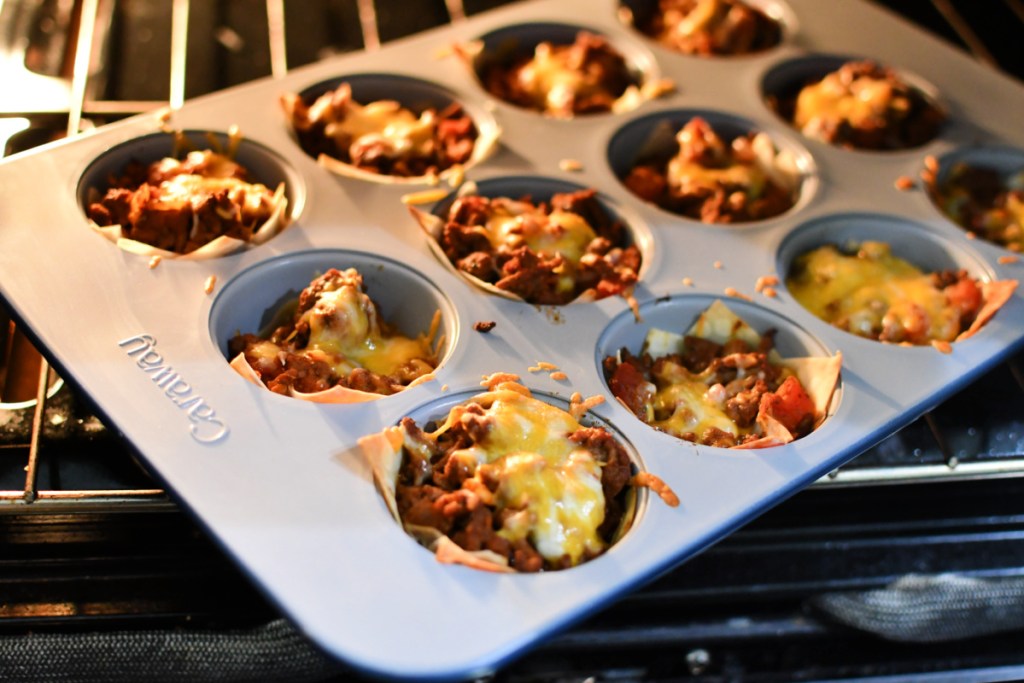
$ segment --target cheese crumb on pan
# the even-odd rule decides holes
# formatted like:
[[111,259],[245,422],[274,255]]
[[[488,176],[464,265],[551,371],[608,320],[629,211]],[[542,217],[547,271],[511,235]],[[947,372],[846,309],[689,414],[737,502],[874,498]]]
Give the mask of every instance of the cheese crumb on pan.
[[488,388],[493,388],[500,384],[508,382],[517,382],[521,378],[517,375],[512,373],[497,372],[489,375],[482,376],[481,386]]
[[532,373],[543,371],[549,371],[558,370],[558,366],[549,362],[539,361],[537,364],[528,368],[528,371]]
[[755,284],[755,291],[759,293],[763,292],[768,288],[772,287],[779,284],[779,277],[772,275],[765,276],[762,276],[758,278]]
[[149,269],[153,269],[158,266],[162,259],[161,255],[155,253],[150,259],[148,263]]
[[211,275],[205,280],[204,287],[204,291],[206,294],[210,294],[214,291],[217,280],[216,275]]
[[604,396],[596,395],[581,400],[581,393],[575,392],[571,398],[569,413],[576,419],[578,419],[592,408],[605,402]]
[[631,482],[634,486],[649,488],[662,499],[665,503],[671,507],[677,507],[680,503],[678,496],[664,481],[655,475],[648,472],[640,472],[632,477]]
[[406,205],[416,205],[433,203],[439,201],[448,195],[448,190],[441,188],[428,190],[404,194],[401,198],[402,203]]
[[905,192],[914,188],[915,184],[914,180],[909,176],[904,175],[897,178],[894,184],[895,188]]
[[732,287],[725,287],[724,292],[727,296],[741,299],[749,301],[751,300],[751,298]]

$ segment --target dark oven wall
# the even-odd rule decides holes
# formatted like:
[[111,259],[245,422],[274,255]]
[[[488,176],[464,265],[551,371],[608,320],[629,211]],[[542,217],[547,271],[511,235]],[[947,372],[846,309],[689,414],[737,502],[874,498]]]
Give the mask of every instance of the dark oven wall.
[[[1024,677],[1018,625],[1013,615],[974,619],[991,601],[1009,601],[1024,569],[1024,382],[1019,354],[928,414],[693,560],[507,665],[492,676],[496,680],[815,680],[891,676],[912,681],[952,670],[981,681]],[[352,673],[323,658],[282,622],[274,609],[137,462],[129,446],[92,410],[88,397],[63,383],[31,349],[31,335],[0,311],[0,650],[0,679],[116,679],[117,671],[144,672],[157,681],[187,674],[188,680],[349,680]],[[96,125],[307,64],[340,52],[375,48],[391,40],[508,3],[497,0],[358,0],[165,2],[52,2],[0,3],[1,50],[23,56],[26,66],[71,102],[80,87],[81,111],[4,95],[0,123],[8,154]],[[882,4],[994,67],[1024,79],[1024,54],[1018,49],[1024,14],[1020,0],[890,1]],[[931,596],[958,601],[959,615],[941,614],[938,626],[921,626],[933,613],[913,613],[901,608],[909,576],[922,577]],[[66,36],[83,29],[93,45],[90,79],[76,78],[76,44]],[[903,643],[884,631],[894,625],[917,640]],[[952,572],[955,583],[927,582]],[[875,611],[859,609],[874,598]]]

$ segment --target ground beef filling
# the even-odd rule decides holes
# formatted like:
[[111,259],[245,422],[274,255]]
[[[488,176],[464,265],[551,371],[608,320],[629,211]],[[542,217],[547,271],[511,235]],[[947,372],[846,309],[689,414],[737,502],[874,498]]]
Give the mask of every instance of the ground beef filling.
[[[396,487],[396,497],[399,514],[404,524],[434,528],[468,551],[489,550],[508,559],[509,566],[519,572],[533,572],[568,568],[572,564],[568,556],[546,561],[528,539],[506,540],[500,533],[506,521],[520,511],[509,508],[501,509],[482,503],[479,496],[463,488],[464,482],[473,476],[473,472],[450,456],[454,451],[471,447],[481,441],[490,425],[486,420],[462,420],[453,424],[435,441],[427,437],[411,418],[404,418],[401,424],[406,433],[406,442],[416,444],[414,449],[406,448]],[[597,531],[606,544],[611,543],[625,513],[626,492],[631,476],[631,465],[627,454],[610,433],[601,428],[582,427],[569,436],[570,440],[591,452],[602,467],[601,483],[606,506],[605,519]],[[499,482],[483,478],[483,484],[493,493],[497,491]]]
[[601,36],[581,30],[572,44],[556,45],[549,42],[540,43],[532,54],[522,55],[507,61],[487,60],[481,70],[481,80],[486,90],[503,101],[525,108],[565,117],[577,114],[599,113],[612,111],[615,103],[636,80],[623,57]]
[[[624,347],[617,358],[610,356],[603,360],[603,370],[612,393],[638,417],[655,428],[685,440],[710,446],[729,448],[761,438],[754,429],[762,402],[778,392],[785,382],[797,380],[767,358],[772,347],[774,334],[770,332],[762,336],[760,348],[753,349],[744,341],[735,338],[724,345],[699,337],[685,336],[684,353],[667,355],[654,359],[647,353],[637,356]],[[672,401],[659,400],[681,375],[699,380],[704,399],[716,404],[737,429],[736,433],[717,426],[707,426],[698,431],[690,431],[683,427],[689,420],[678,421],[682,411],[690,418],[691,410]],[[789,426],[795,439],[812,432],[814,425],[814,415],[811,411]],[[699,406],[691,406],[694,412],[699,412]]]
[[766,219],[784,213],[794,205],[795,193],[772,180],[758,165],[753,143],[755,134],[741,135],[726,143],[703,118],[695,117],[686,123],[676,136],[677,147],[673,157],[670,149],[666,155],[643,158],[630,170],[624,181],[628,189],[641,198],[671,212],[706,223],[732,223]]
[[719,55],[738,55],[760,52],[776,46],[781,40],[781,28],[779,23],[761,11],[738,0],[659,0],[656,10],[645,16],[637,16],[636,26],[639,30],[674,50],[684,53],[704,56]]
[[[628,236],[625,226],[607,213],[598,201],[594,190],[582,190],[578,192],[555,194],[549,203],[534,204],[527,198],[512,200],[471,195],[458,199],[451,207],[439,243],[448,259],[460,270],[500,289],[513,293],[530,303],[552,305],[569,303],[586,291],[592,290],[598,298],[624,293],[636,283],[641,262],[640,252],[635,245],[627,244]],[[578,259],[568,258],[556,249],[536,251],[523,240],[516,239],[514,227],[509,239],[497,244],[487,235],[486,228],[498,203],[519,201],[539,209],[531,220],[543,221],[555,211],[572,213],[582,218],[594,234]],[[562,229],[556,225],[548,225],[543,228],[556,238]]]
[[168,158],[146,165],[134,159],[125,167],[120,176],[110,176],[105,194],[97,201],[90,203],[87,212],[89,218],[101,227],[120,225],[123,237],[174,253],[187,254],[222,236],[249,242],[255,231],[272,218],[277,205],[272,192],[262,185],[248,183],[246,169],[222,155],[207,150],[189,153],[184,160]]

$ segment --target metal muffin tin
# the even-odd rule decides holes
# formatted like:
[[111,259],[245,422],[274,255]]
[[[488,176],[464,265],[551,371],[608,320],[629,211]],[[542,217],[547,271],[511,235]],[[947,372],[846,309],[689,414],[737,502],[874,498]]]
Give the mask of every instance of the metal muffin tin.
[[[614,0],[548,0],[518,4],[367,53],[343,56],[194,101],[173,114],[173,127],[223,132],[235,123],[291,181],[293,225],[263,245],[205,261],[166,260],[151,270],[148,258],[123,251],[89,230],[79,202],[80,180],[106,151],[155,132],[156,116],[142,115],[1,163],[0,292],[70,380],[83,387],[165,483],[295,624],[326,651],[370,673],[425,678],[467,677],[485,673],[542,638],[695,554],[912,419],[1014,351],[1024,340],[1024,304],[1020,290],[981,332],[944,355],[932,347],[906,348],[855,338],[812,317],[779,286],[777,299],[754,292],[758,276],[783,273],[796,248],[839,233],[889,238],[897,252],[928,266],[956,263],[985,278],[1020,278],[1024,265],[1006,262],[1007,251],[969,238],[937,213],[923,190],[896,190],[896,178],[919,175],[925,157],[981,143],[1024,148],[1018,113],[1024,109],[1024,87],[866,3],[835,0],[826,13],[812,0],[761,3],[789,17],[783,45],[760,55],[711,59],[683,56],[662,48],[620,22]],[[645,321],[684,330],[698,311],[730,287],[752,300],[727,300],[756,327],[776,326],[789,355],[843,351],[842,381],[830,416],[816,432],[787,446],[748,453],[695,446],[650,429],[612,399],[594,409],[635,447],[643,467],[664,479],[682,499],[674,510],[650,495],[628,533],[604,555],[573,569],[536,575],[500,575],[440,564],[392,521],[355,444],[358,438],[477,386],[483,374],[516,372],[531,389],[556,396],[609,394],[600,371],[600,356],[644,336],[622,298],[544,308],[496,297],[468,283],[435,258],[400,198],[414,188],[334,176],[299,150],[278,106],[278,97],[343,75],[392,72],[436,83],[474,107],[492,111],[503,130],[499,151],[469,171],[470,180],[536,175],[597,188],[605,201],[643,223],[652,240],[636,296]],[[369,291],[386,313],[414,327],[440,307],[448,340],[435,381],[371,403],[321,406],[287,398],[244,382],[226,363],[225,336],[254,323],[316,268],[372,264]],[[812,192],[787,213],[772,220],[726,227],[688,221],[639,202],[619,182],[607,151],[616,132],[640,117],[682,110],[716,111],[751,122],[780,142],[806,152]],[[556,120],[490,100],[457,57],[438,58],[439,48],[522,22],[577,24],[580,18],[677,85],[677,91],[630,112]],[[789,60],[827,53],[872,57],[928,83],[951,116],[940,137],[923,148],[902,152],[851,152],[803,138],[775,116],[761,100],[765,73]],[[540,360],[555,363],[569,379],[527,371]],[[489,335],[473,331],[477,321],[497,322]],[[563,159],[579,161],[581,171],[561,170]],[[203,287],[212,274],[218,284],[211,295]]]

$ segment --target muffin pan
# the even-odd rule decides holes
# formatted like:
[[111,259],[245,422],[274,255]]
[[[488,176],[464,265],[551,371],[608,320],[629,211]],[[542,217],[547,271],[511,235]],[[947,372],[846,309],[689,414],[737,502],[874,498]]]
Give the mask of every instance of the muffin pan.
[[[68,379],[83,388],[181,502],[295,624],[325,651],[371,674],[437,679],[482,675],[536,642],[696,553],[913,419],[1019,348],[1024,340],[1024,298],[1019,290],[981,331],[944,354],[931,347],[906,348],[855,338],[812,317],[778,284],[774,298],[755,284],[760,276],[778,276],[801,247],[843,235],[882,235],[931,264],[956,263],[988,279],[1019,279],[1024,266],[1004,249],[971,239],[936,212],[917,181],[901,191],[924,167],[924,159],[971,145],[1024,146],[1016,112],[1024,110],[1024,87],[862,1],[832,1],[826,13],[812,0],[788,0],[786,38],[779,47],[740,59],[695,58],[671,52],[622,24],[615,0],[546,0],[516,4],[367,53],[346,55],[188,103],[170,118],[175,129],[223,131],[236,124],[289,185],[291,225],[271,240],[216,259],[151,261],[118,248],[89,229],[78,200],[98,162],[158,130],[158,116],[143,115],[0,162],[4,230],[0,232],[0,292]],[[694,446],[648,428],[612,399],[592,410],[636,449],[639,467],[662,478],[681,498],[681,506],[642,504],[630,531],[604,555],[573,569],[532,575],[499,575],[439,563],[394,524],[356,445],[358,439],[476,388],[483,374],[514,372],[535,392],[564,400],[574,393],[609,397],[599,362],[612,346],[641,339],[648,324],[683,330],[706,304],[727,291],[746,299],[727,299],[752,325],[778,327],[789,352],[843,355],[841,386],[827,420],[813,433],[786,446],[748,452]],[[499,149],[466,172],[470,180],[534,176],[592,188],[643,226],[644,270],[634,294],[641,319],[621,296],[558,307],[539,307],[493,295],[469,283],[436,258],[402,198],[424,187],[371,182],[332,174],[299,149],[278,104],[279,95],[370,72],[431,82],[476,111],[492,111],[501,132]],[[435,380],[370,403],[324,406],[280,396],[245,381],[227,365],[225,338],[259,326],[265,313],[325,267],[367,267],[382,287],[372,295],[386,314],[417,328],[439,307],[447,340]],[[638,201],[620,184],[609,150],[620,131],[640,117],[683,109],[726,112],[799,147],[810,180],[794,210],[738,230],[686,221]],[[575,25],[582,16],[589,29],[637,46],[639,63],[674,81],[676,90],[628,112],[560,120],[491,101],[456,56],[440,57],[447,47],[523,23]],[[781,63],[818,53],[864,55],[919,76],[933,86],[950,116],[939,137],[921,148],[880,154],[839,149],[789,132],[763,101],[764,78]],[[530,371],[540,360],[556,365],[566,376]],[[487,335],[473,329],[476,322],[496,323]]]

